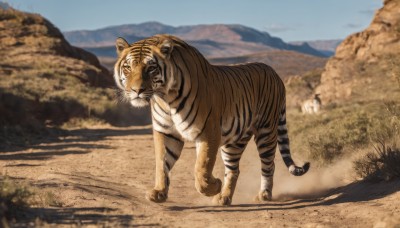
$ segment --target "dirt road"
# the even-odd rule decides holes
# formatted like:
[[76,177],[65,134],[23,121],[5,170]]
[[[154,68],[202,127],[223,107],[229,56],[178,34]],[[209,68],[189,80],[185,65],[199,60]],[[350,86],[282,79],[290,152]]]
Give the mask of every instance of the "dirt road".
[[[309,173],[302,177],[292,177],[282,165],[282,160],[278,154],[276,158],[277,168],[275,176],[274,201],[266,204],[255,204],[253,198],[259,189],[260,165],[254,143],[250,144],[246,150],[240,166],[241,174],[233,201],[233,207],[216,207],[211,205],[211,199],[198,194],[195,189],[193,172],[195,157],[194,144],[187,143],[180,159],[173,170],[168,201],[162,204],[157,204],[146,201],[144,197],[145,191],[153,186],[154,174],[154,157],[151,127],[116,128],[101,126],[97,128],[70,130],[68,136],[49,142],[37,144],[30,148],[16,149],[12,151],[0,152],[0,167],[2,172],[13,179],[26,181],[37,187],[42,192],[51,192],[58,207],[40,207],[31,209],[25,224],[44,226],[54,226],[95,225],[110,227],[129,226],[198,227],[363,227],[390,227],[400,223],[400,182],[373,184],[351,182],[351,167],[348,162],[342,162],[327,168],[319,169],[312,167]],[[223,178],[223,165],[218,159],[214,172],[216,176]],[[300,164],[305,160],[295,155],[295,160]]]

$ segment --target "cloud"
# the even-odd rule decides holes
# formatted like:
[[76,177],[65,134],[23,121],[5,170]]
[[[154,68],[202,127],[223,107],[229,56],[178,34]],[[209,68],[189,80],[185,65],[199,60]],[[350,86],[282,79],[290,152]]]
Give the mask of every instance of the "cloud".
[[264,25],[264,29],[268,32],[276,33],[280,33],[294,30],[296,29],[293,27],[288,26],[280,24],[270,24],[265,26]]
[[357,23],[349,23],[345,25],[342,27],[347,28],[354,29],[361,28],[362,25]]

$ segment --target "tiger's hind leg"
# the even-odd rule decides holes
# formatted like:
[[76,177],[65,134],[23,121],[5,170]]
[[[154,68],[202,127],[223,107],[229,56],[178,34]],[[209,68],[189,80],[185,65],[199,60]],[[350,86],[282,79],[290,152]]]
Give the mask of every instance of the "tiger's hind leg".
[[221,147],[221,154],[225,167],[224,183],[220,193],[213,197],[213,204],[218,205],[229,205],[231,204],[237,181],[240,173],[239,169],[239,165],[240,159],[245,148],[247,144],[248,139],[246,142],[242,142],[233,144],[228,144]]
[[258,134],[256,134],[255,139],[257,147],[261,161],[261,185],[260,190],[256,198],[257,201],[268,201],[272,200],[273,177],[274,173],[275,167],[274,161],[277,143],[277,136],[275,132],[271,132],[271,129],[267,128],[263,128],[259,130]]
[[170,181],[169,174],[175,163],[179,159],[184,143],[180,138],[172,135],[164,134],[154,130],[153,132],[154,138],[156,164],[155,183],[155,187],[146,193],[146,199],[158,203],[165,202],[168,197],[168,192]]

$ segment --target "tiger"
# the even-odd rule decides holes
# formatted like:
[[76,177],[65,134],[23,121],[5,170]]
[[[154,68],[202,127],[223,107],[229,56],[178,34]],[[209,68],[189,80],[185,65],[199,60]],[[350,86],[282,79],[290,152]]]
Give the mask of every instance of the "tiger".
[[[212,202],[217,205],[231,205],[234,192],[239,175],[239,162],[249,140],[254,136],[261,163],[261,186],[256,198],[259,202],[272,200],[273,177],[275,168],[274,160],[277,144],[284,162],[291,174],[301,176],[309,170],[310,163],[306,162],[303,166],[296,166],[291,157],[286,120],[286,109],[285,86],[276,72],[268,65],[261,63],[250,63],[238,65],[211,65],[197,49],[176,36],[160,34],[130,44],[122,37],[116,38],[116,50],[118,57],[114,67],[114,78],[122,99],[137,107],[142,107],[150,105],[152,122],[155,156],[155,187],[146,192],[145,199],[158,203],[167,201],[170,182],[170,172],[179,158],[185,141],[196,142],[196,158],[194,172],[196,190],[203,195],[213,197]],[[212,174],[219,148],[225,168],[224,183]]]

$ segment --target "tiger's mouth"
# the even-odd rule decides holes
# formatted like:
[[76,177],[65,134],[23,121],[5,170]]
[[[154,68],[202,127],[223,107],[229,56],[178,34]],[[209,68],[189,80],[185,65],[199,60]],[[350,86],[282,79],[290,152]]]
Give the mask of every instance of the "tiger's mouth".
[[132,106],[133,105],[135,107],[142,107],[146,106],[150,104],[150,100],[153,94],[152,91],[147,91],[139,94],[135,93],[132,93],[128,94],[129,100]]
[[134,98],[130,100],[131,105],[135,107],[144,107],[149,105],[150,103],[150,98],[152,97],[148,96],[150,97],[142,97],[144,98],[138,97]]

